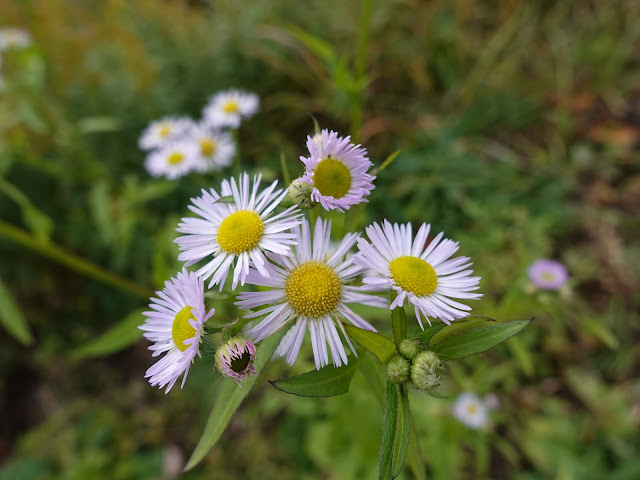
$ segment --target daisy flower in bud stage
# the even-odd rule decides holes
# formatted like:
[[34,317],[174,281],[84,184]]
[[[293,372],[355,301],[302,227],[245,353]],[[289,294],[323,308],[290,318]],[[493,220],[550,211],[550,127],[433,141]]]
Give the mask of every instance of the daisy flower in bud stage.
[[392,224],[385,220],[382,226],[375,223],[365,229],[370,242],[363,239],[358,240],[358,253],[354,255],[354,262],[364,268],[374,270],[379,276],[373,277],[365,276],[362,287],[363,291],[381,291],[390,289],[397,294],[389,309],[401,308],[406,298],[413,305],[418,322],[423,329],[422,316],[430,323],[430,317],[438,318],[448,324],[456,319],[468,316],[469,307],[451,298],[476,299],[483,295],[471,292],[478,289],[480,277],[471,277],[472,271],[468,269],[472,264],[467,257],[450,258],[458,249],[458,243],[448,239],[443,239],[443,233],[439,234],[424,248],[431,226],[422,224],[414,240],[411,224],[402,225]]
[[372,163],[367,157],[367,151],[359,145],[350,144],[350,137],[339,137],[336,132],[330,132],[325,129],[319,134],[307,137],[307,145],[310,157],[299,157],[305,166],[305,172],[302,180],[312,186],[311,199],[319,203],[327,210],[336,209],[340,211],[348,210],[351,206],[366,201],[365,196],[369,195],[374,187],[372,183],[375,177],[367,173]]
[[234,378],[239,386],[241,380],[252,375],[256,375],[256,370],[252,363],[256,360],[257,347],[250,341],[241,337],[233,337],[227,341],[217,349],[215,356],[215,364],[218,371],[227,377]]
[[258,111],[259,105],[259,98],[257,95],[238,90],[232,89],[231,90],[223,91],[213,95],[203,111],[203,115],[205,122],[214,128],[228,127],[233,128],[239,127],[242,119],[252,116]]
[[459,421],[465,425],[473,429],[480,429],[487,425],[488,421],[488,409],[487,407],[480,397],[473,393],[465,392],[458,396],[453,406],[452,411],[453,416]]
[[165,177],[171,180],[179,178],[189,173],[195,169],[197,165],[197,153],[192,143],[184,140],[179,140],[170,143],[162,148],[149,153],[145,162],[145,167],[150,174],[155,177]]
[[216,311],[212,308],[207,314],[204,303],[204,282],[195,273],[184,270],[175,277],[166,282],[164,290],[156,292],[157,298],[151,298],[150,311],[144,312],[147,321],[139,328],[145,332],[144,337],[155,344],[148,348],[153,351],[153,357],[165,355],[148,369],[145,376],[152,386],[166,387],[167,394],[180,376],[184,374],[181,387],[184,385],[190,366],[196,355],[200,356],[199,347],[202,336],[203,325]]
[[553,260],[545,259],[541,259],[536,261],[530,266],[528,271],[529,277],[533,284],[540,288],[548,290],[558,290],[568,281],[568,273],[566,267],[561,263]]
[[244,309],[263,308],[244,317],[249,318],[265,317],[247,332],[247,336],[257,342],[290,324],[295,322],[284,338],[276,352],[281,356],[285,356],[288,363],[293,364],[298,356],[307,328],[310,333],[316,368],[328,365],[330,353],[334,365],[339,366],[348,361],[339,331],[356,354],[341,322],[343,318],[359,328],[376,331],[371,325],[349,308],[346,304],[355,303],[386,308],[387,302],[383,298],[358,292],[358,288],[346,285],[359,274],[361,269],[352,263],[350,257],[344,257],[354,244],[359,234],[347,234],[332,253],[328,254],[331,224],[320,219],[316,223],[312,238],[308,221],[304,219],[301,225],[294,228],[297,244],[290,255],[268,255],[272,262],[265,267],[269,269],[269,276],[265,277],[252,269],[247,278],[248,283],[273,288],[267,291],[239,293],[237,305]]
[[[265,251],[283,255],[289,254],[290,246],[295,243],[295,235],[287,231],[300,223],[301,215],[295,206],[289,208],[278,214],[274,214],[275,209],[287,194],[286,190],[276,190],[277,181],[258,193],[262,175],[255,176],[251,186],[248,174],[242,173],[237,182],[235,178],[222,181],[220,195],[214,188],[208,191],[202,190],[202,197],[193,198],[189,209],[200,218],[183,218],[177,229],[179,233],[186,234],[175,240],[181,251],[178,258],[189,266],[211,256],[211,260],[196,272],[205,279],[211,278],[209,288],[216,284],[222,289],[233,262],[236,262],[233,277],[233,290],[239,283],[244,284],[251,264],[262,275],[269,275],[266,265]],[[230,202],[220,201],[220,197],[233,197]]]
[[220,170],[231,165],[236,149],[235,145],[230,134],[226,132],[216,131],[204,124],[200,124],[191,131],[189,135],[189,140],[195,145],[196,157],[196,162],[195,169],[200,172],[206,172],[214,170]]
[[170,142],[179,138],[184,135],[195,126],[193,120],[187,117],[183,117],[167,116],[151,123],[143,132],[138,142],[139,146],[142,150],[151,150],[165,146]]
[[31,45],[31,35],[26,30],[15,27],[4,27],[0,29],[0,52],[12,48],[24,48]]

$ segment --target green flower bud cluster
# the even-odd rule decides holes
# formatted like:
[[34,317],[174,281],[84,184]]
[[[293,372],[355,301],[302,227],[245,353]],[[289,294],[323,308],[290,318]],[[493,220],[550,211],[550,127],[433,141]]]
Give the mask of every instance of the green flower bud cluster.
[[398,354],[395,355],[387,362],[386,369],[387,376],[389,381],[396,384],[408,383],[410,381],[413,386],[420,390],[429,391],[437,388],[440,384],[441,375],[446,372],[446,364],[440,359],[436,353],[426,350],[421,351],[420,346],[420,341],[417,339],[405,339],[398,346]]

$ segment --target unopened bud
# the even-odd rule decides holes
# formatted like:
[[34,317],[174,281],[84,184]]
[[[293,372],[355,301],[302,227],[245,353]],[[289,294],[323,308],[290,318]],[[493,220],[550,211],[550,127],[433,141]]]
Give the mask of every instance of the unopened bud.
[[386,367],[386,371],[388,378],[389,382],[396,384],[400,384],[405,382],[409,380],[410,368],[410,363],[404,358],[399,355],[394,355],[388,362]]
[[412,360],[419,352],[420,340],[416,339],[405,339],[400,342],[398,347],[398,351],[404,358],[408,360]]
[[411,380],[414,386],[421,390],[428,391],[437,388],[440,384],[440,377],[446,370],[446,366],[434,352],[428,350],[419,353],[412,361],[411,372]]
[[297,179],[292,182],[288,190],[288,198],[293,204],[297,205],[302,209],[311,209],[316,203],[311,198],[311,194],[313,190],[313,186],[305,182],[301,179]]
[[240,386],[240,381],[252,374],[256,376],[256,372],[253,363],[256,357],[257,347],[250,341],[241,337],[235,337],[228,340],[217,349],[215,356],[215,365],[219,372],[224,376],[234,378]]

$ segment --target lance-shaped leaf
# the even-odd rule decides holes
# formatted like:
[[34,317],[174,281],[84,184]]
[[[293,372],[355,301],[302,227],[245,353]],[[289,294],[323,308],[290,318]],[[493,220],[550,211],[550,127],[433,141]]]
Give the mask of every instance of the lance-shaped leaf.
[[520,332],[523,329],[530,324],[533,319],[498,323],[484,327],[470,329],[458,334],[445,338],[438,342],[432,344],[429,348],[445,360],[454,360],[486,351],[492,348]]
[[33,339],[26,320],[13,299],[9,291],[0,279],[0,322],[11,335],[23,344],[28,345],[32,343]]
[[72,356],[79,358],[87,358],[105,356],[118,352],[133,345],[142,338],[142,331],[138,328],[143,322],[144,318],[142,309],[137,309],[130,313],[122,320],[103,334],[72,352]]
[[388,382],[386,392],[386,400],[382,442],[381,446],[379,464],[379,480],[390,480],[398,476],[404,463],[408,449],[410,434],[410,422],[408,396],[405,388]]
[[219,439],[234,413],[255,384],[259,375],[277,347],[285,332],[284,330],[268,337],[260,343],[254,365],[257,375],[246,378],[239,387],[234,379],[228,378],[222,380],[219,394],[210,414],[204,431],[184,470],[186,471],[196,466]]
[[389,339],[383,335],[377,332],[366,330],[350,325],[344,324],[345,330],[351,339],[355,340],[361,346],[376,356],[380,362],[384,364],[396,351],[395,344]]
[[299,375],[291,377],[279,379],[271,382],[274,387],[284,392],[300,396],[315,397],[326,397],[340,395],[348,392],[351,380],[359,365],[359,358],[349,357],[349,363],[340,367],[335,367],[331,365]]
[[435,333],[429,343],[436,343],[450,336],[461,333],[464,331],[476,328],[498,324],[496,320],[489,317],[481,316],[470,316],[457,320],[449,325],[447,325]]

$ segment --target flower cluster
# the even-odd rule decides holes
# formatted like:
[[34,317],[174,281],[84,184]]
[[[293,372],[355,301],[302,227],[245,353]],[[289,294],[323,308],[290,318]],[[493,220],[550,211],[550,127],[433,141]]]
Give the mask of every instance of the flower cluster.
[[172,180],[183,176],[193,171],[203,173],[220,170],[231,165],[232,159],[236,152],[236,145],[228,129],[238,128],[242,118],[248,118],[257,112],[259,101],[256,95],[235,90],[228,90],[213,95],[203,111],[203,118],[198,122],[186,117],[168,116],[152,122],[143,132],[138,142],[141,149],[149,152],[144,165],[151,175],[156,177],[163,176]]
[[[222,374],[238,381],[255,372],[252,365],[256,354],[256,343],[280,331],[286,331],[275,353],[291,364],[295,362],[308,331],[317,370],[331,363],[337,367],[349,363],[348,351],[357,356],[344,324],[371,331],[376,329],[356,312],[355,305],[389,309],[402,308],[406,302],[413,306],[418,324],[435,319],[448,323],[468,315],[471,308],[455,299],[476,300],[479,277],[472,276],[471,263],[468,257],[452,258],[460,246],[440,233],[430,240],[430,226],[422,223],[414,238],[411,224],[374,223],[365,228],[366,239],[357,231],[332,240],[332,222],[318,217],[311,222],[299,208],[311,208],[344,211],[365,200],[373,189],[372,164],[365,149],[335,132],[324,130],[307,140],[308,156],[300,157],[306,173],[286,189],[277,189],[277,181],[263,188],[261,174],[251,178],[247,173],[222,181],[219,189],[210,188],[191,200],[190,210],[195,216],[183,218],[178,227],[179,260],[187,267],[200,266],[194,273],[184,270],[153,298],[144,329],[155,355],[166,355],[146,372],[152,384],[171,388],[180,375],[186,374],[197,353],[205,322],[213,313],[213,308],[207,313],[203,303],[205,283],[222,291],[229,282],[231,290],[246,286],[237,296],[236,305],[247,312],[242,322],[247,325],[242,336],[228,339],[216,353],[216,366]],[[227,104],[224,96],[215,96],[205,111],[205,119],[212,124],[235,127],[246,111],[241,106],[248,99],[236,92],[236,111]],[[442,369],[429,358],[415,358],[410,374],[425,391],[436,387]],[[180,155],[179,141],[160,148],[158,126],[151,125],[141,140],[141,146],[159,148],[155,155]],[[165,136],[192,134],[196,130],[189,120],[175,118],[165,122],[170,131]],[[300,200],[287,208],[280,206],[289,192],[289,199]],[[377,293],[391,292],[392,302]],[[238,116],[224,120],[224,112]],[[291,195],[293,185],[300,196]]]

